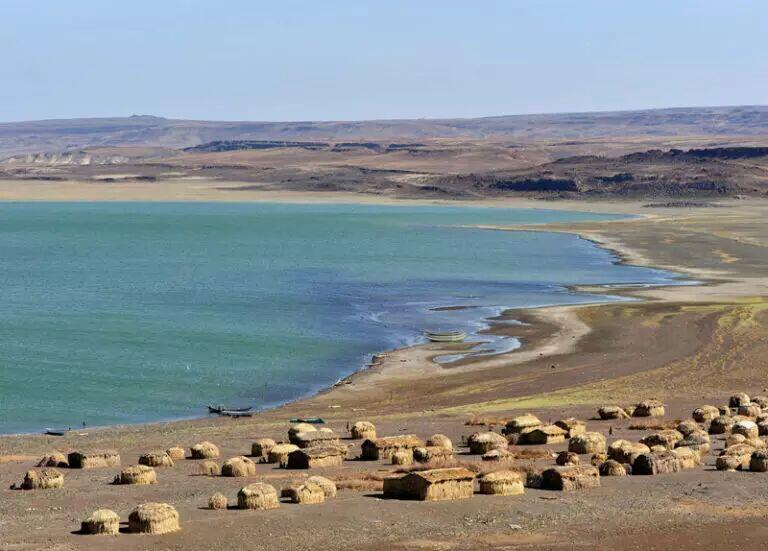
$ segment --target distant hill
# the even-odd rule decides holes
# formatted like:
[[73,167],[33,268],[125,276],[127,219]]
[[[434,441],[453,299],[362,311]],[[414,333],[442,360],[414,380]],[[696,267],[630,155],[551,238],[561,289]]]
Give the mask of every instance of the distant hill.
[[521,141],[534,140],[574,140],[599,137],[758,135],[768,131],[768,106],[738,106],[732,107],[679,108],[627,111],[503,116],[465,119],[415,119],[411,120],[264,122],[227,122],[180,120],[149,116],[52,120],[6,123],[0,123],[0,157],[26,153],[69,151],[88,147],[143,146],[185,148],[216,141],[253,140],[344,142],[366,140],[385,140],[404,141],[443,138]]

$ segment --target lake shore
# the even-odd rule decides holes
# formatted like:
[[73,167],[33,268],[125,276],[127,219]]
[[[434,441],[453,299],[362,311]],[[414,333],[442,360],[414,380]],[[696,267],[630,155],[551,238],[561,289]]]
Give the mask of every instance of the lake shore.
[[[5,484],[17,479],[40,454],[53,448],[118,448],[126,465],[142,451],[209,440],[221,445],[224,457],[243,454],[255,437],[284,434],[288,418],[321,415],[334,430],[343,433],[348,422],[363,418],[375,421],[382,434],[443,432],[458,442],[473,428],[463,426],[468,418],[502,419],[522,410],[535,412],[542,419],[572,415],[588,419],[600,403],[628,403],[652,396],[666,401],[671,415],[685,418],[696,404],[721,403],[731,391],[763,392],[768,329],[768,253],[768,201],[729,201],[713,215],[712,209],[648,209],[637,203],[595,203],[510,200],[497,205],[637,214],[642,217],[627,220],[517,227],[492,227],[496,230],[570,231],[616,251],[624,262],[673,270],[700,281],[701,285],[619,290],[640,301],[508,311],[505,315],[526,323],[522,349],[502,356],[478,359],[445,369],[430,360],[461,345],[426,344],[390,352],[382,362],[321,393],[245,419],[212,418],[81,431],[61,439],[36,435],[0,436],[0,476]],[[486,548],[528,542],[532,548],[565,549],[572,541],[552,533],[552,527],[578,532],[583,543],[611,541],[616,548],[630,548],[632,540],[663,541],[669,524],[685,534],[691,509],[698,512],[699,532],[716,542],[723,519],[710,508],[742,493],[747,484],[765,483],[722,477],[716,472],[687,472],[648,495],[638,477],[629,477],[619,485],[558,504],[565,516],[552,519],[549,505],[532,494],[510,510],[500,511],[501,503],[475,499],[460,504],[444,503],[430,510],[430,523],[401,516],[412,507],[382,503],[374,523],[363,532],[349,532],[344,546],[409,548],[435,537],[431,530],[435,525],[449,538],[483,537]],[[323,511],[288,507],[264,526],[243,527],[237,534],[225,531],[220,518],[197,508],[216,485],[234,489],[238,480],[216,482],[174,473],[172,487],[160,484],[142,491],[141,497],[176,503],[188,524],[172,541],[181,546],[201,545],[212,537],[241,547],[245,533],[254,538],[273,532],[296,515],[315,529],[305,548],[328,546],[337,530],[347,531],[361,525],[358,510],[372,501],[356,492],[347,492],[325,510],[337,519],[332,524],[321,521]],[[46,501],[30,492],[20,506],[5,498],[0,509],[4,518],[41,523],[44,514],[49,532],[67,534],[83,511],[102,504],[126,511],[139,496],[116,501],[105,484],[83,496],[90,483],[89,474],[70,472],[71,492]],[[642,524],[621,506],[627,491],[637,491],[645,512]],[[466,524],[466,515],[486,515],[523,525],[512,534],[506,525]],[[97,549],[99,542],[64,534],[64,548]],[[686,487],[704,480],[710,490],[704,495],[688,495],[685,504],[675,499]],[[758,528],[747,514],[729,519],[743,528],[746,543]],[[41,541],[23,542],[0,526],[0,541],[32,545]],[[134,538],[118,538],[115,549],[133,549],[142,544]],[[292,475],[269,468],[259,475],[279,482]],[[67,499],[75,500],[77,512],[45,510],[58,504],[69,507]],[[285,532],[276,542],[283,546],[298,542]],[[595,526],[594,518],[604,519],[605,526]],[[615,434],[631,436],[623,426]],[[379,464],[354,469],[381,469]],[[748,510],[746,501],[733,510]],[[22,513],[24,507],[34,507],[36,512]],[[536,515],[552,520],[542,525]]]

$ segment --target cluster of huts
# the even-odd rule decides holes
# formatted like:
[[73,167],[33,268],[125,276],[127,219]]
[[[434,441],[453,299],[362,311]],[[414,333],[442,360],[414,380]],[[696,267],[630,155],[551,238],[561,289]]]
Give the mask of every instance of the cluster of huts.
[[[768,447],[760,437],[768,435],[768,397],[753,397],[741,393],[730,397],[728,405],[697,407],[690,418],[671,428],[652,431],[636,441],[618,439],[608,443],[603,432],[588,431],[585,422],[569,417],[547,425],[531,413],[509,419],[500,433],[489,430],[474,433],[465,440],[469,455],[481,455],[481,463],[456,462],[454,443],[446,436],[438,433],[424,440],[413,434],[378,437],[374,424],[361,420],[350,427],[351,439],[362,440],[360,461],[389,461],[398,468],[383,480],[383,496],[387,498],[431,501],[470,498],[476,493],[509,496],[525,493],[525,487],[569,491],[600,486],[601,477],[672,473],[696,467],[712,449],[712,435],[725,440],[725,446],[714,462],[718,470],[768,471]],[[155,484],[157,468],[169,468],[182,459],[198,460],[199,473],[212,476],[251,477],[257,474],[257,463],[270,463],[286,469],[311,469],[343,466],[350,449],[334,431],[306,423],[296,423],[288,430],[287,441],[278,442],[270,438],[257,438],[252,444],[249,456],[232,457],[219,465],[220,452],[217,445],[204,441],[189,448],[174,447],[141,455],[137,464],[122,469],[114,478],[113,484]],[[301,482],[278,489],[264,482],[249,483],[240,489],[232,506],[226,496],[217,492],[208,500],[209,509],[271,509],[279,507],[282,499],[301,504],[316,504],[336,496],[337,489],[333,479],[312,475]],[[42,458],[37,469],[27,472],[18,489],[28,490],[61,488],[65,482],[61,468],[89,469],[121,466],[120,455],[114,450],[90,452],[52,453]],[[143,503],[128,516],[129,532],[160,534],[179,530],[179,514],[172,505],[161,503]],[[601,420],[665,416],[665,406],[657,400],[644,400],[631,407],[603,406],[596,413]],[[554,464],[542,469],[515,464],[522,446],[567,443],[567,450],[556,454]],[[82,534],[117,534],[120,520],[115,512],[100,508],[81,523]],[[544,455],[550,459],[555,455],[548,451]]]

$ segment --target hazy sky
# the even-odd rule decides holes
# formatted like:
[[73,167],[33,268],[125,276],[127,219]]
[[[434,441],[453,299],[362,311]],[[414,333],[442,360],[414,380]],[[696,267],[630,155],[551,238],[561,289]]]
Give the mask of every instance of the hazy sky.
[[551,1],[413,0],[209,1],[0,0],[0,121],[71,117],[149,114],[178,118],[245,120],[294,120],[444,117],[701,105],[768,104],[768,0],[573,0]]

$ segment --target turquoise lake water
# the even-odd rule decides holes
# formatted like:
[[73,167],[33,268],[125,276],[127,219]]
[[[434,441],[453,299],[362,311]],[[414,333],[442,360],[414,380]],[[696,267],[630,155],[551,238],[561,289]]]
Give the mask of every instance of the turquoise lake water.
[[[601,219],[600,215],[537,210],[422,206],[154,203],[0,203],[0,432],[38,431],[47,426],[106,425],[204,415],[207,402],[268,407],[310,393],[363,366],[371,353],[419,341],[423,328],[464,328],[471,332],[484,327],[483,320],[509,307],[588,302],[597,297],[569,292],[564,285],[608,283],[669,283],[675,276],[663,271],[618,265],[611,254],[578,237],[565,234],[495,231],[450,227],[477,224],[512,224]],[[488,346],[493,350],[514,349],[515,339],[499,339]],[[433,311],[439,306],[471,305],[465,310]]]

